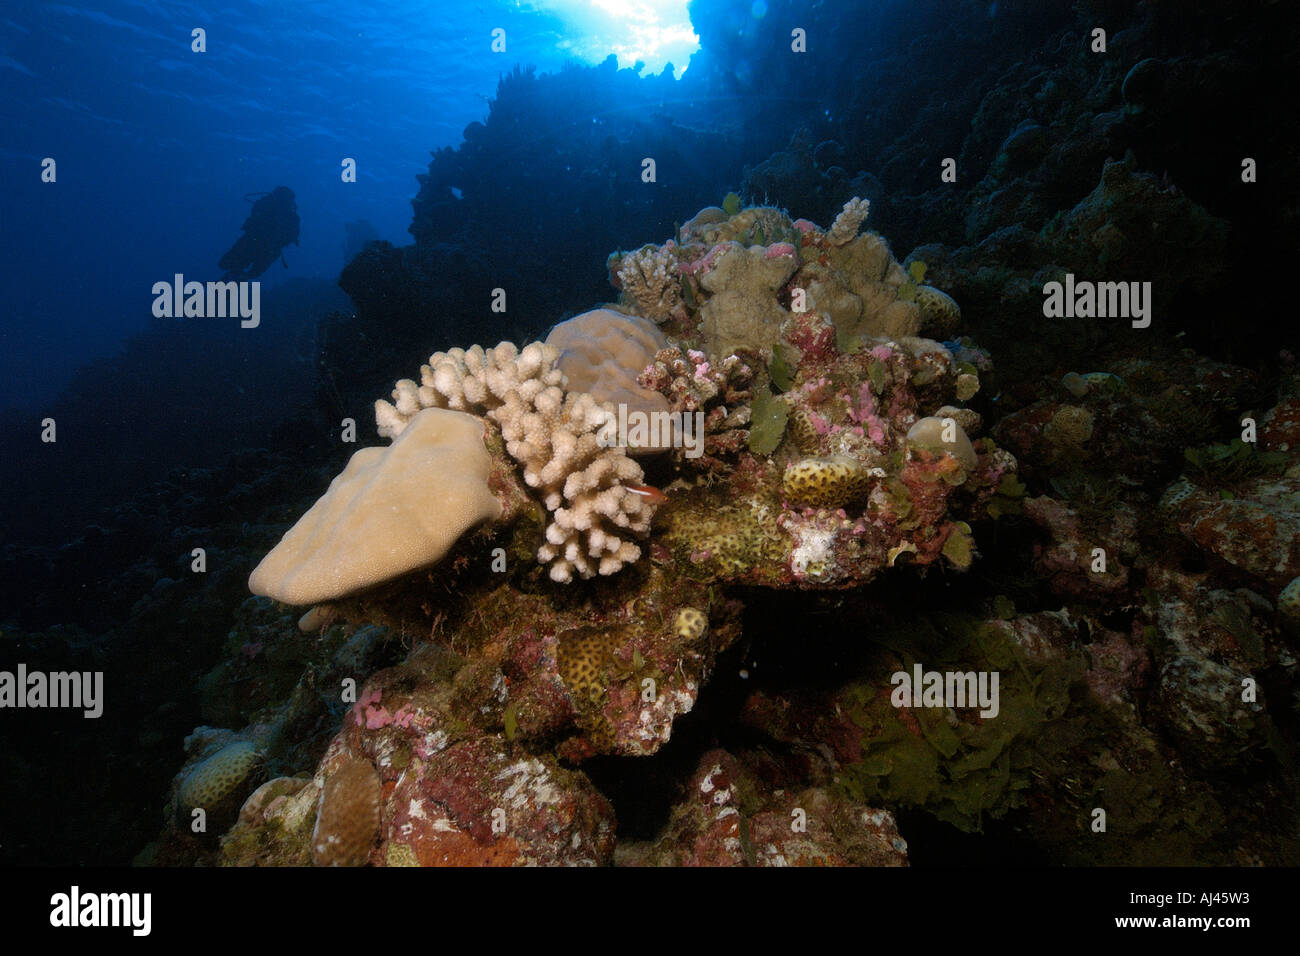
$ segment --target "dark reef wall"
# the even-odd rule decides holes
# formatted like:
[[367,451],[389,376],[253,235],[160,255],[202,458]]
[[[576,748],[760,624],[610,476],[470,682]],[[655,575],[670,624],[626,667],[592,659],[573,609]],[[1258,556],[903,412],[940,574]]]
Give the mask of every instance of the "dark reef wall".
[[[631,69],[618,70],[612,56],[598,67],[572,66],[552,75],[517,69],[502,78],[485,120],[468,125],[461,146],[436,150],[413,201],[412,246],[372,243],[345,268],[339,283],[357,305],[357,319],[330,330],[325,357],[366,395],[397,369],[396,358],[469,340],[490,342],[536,336],[563,317],[614,295],[601,264],[612,251],[670,231],[682,211],[718,201],[735,181],[738,167],[723,136],[701,123],[670,71],[642,79]],[[370,346],[359,370],[351,357],[363,336]],[[495,289],[505,290],[505,311],[492,309]],[[654,181],[643,180],[643,159],[654,160]]]
[[[1178,332],[1222,358],[1253,362],[1277,352],[1273,319],[1287,303],[1282,284],[1249,280],[1297,242],[1296,115],[1283,109],[1257,119],[1298,66],[1284,4],[1266,2],[1185,4],[969,2],[804,5],[773,0],[760,20],[749,3],[695,1],[690,10],[702,45],[681,81],[615,69],[613,62],[540,76],[519,70],[503,78],[485,121],[468,126],[461,146],[436,150],[413,204],[412,246],[372,245],[345,269],[341,283],[358,307],[357,319],[332,332],[326,365],[338,368],[349,403],[395,370],[395,357],[469,338],[485,341],[535,332],[613,292],[594,263],[610,252],[665,234],[673,220],[736,187],[747,202],[780,205],[793,214],[827,224],[851,195],[872,200],[871,221],[901,255],[919,245],[933,277],[962,302],[969,326],[1010,360],[1038,365],[1044,354],[1084,355],[1108,347],[1108,331],[1040,322],[1042,271],[1107,268],[1105,277],[1154,281],[1165,336]],[[1106,215],[1124,190],[1153,200],[1113,222]],[[1106,163],[1127,158],[1128,182],[1101,177]],[[1264,172],[1255,184],[1242,184],[1241,163],[1250,156]],[[657,183],[641,183],[641,160],[656,159]],[[1092,220],[1087,232],[1061,233],[1068,218]],[[495,288],[507,290],[507,312],[490,310]],[[806,53],[791,52],[793,29],[806,30]],[[944,159],[956,160],[955,182],[940,179]],[[1094,52],[1094,29],[1105,30],[1106,52]],[[1097,262],[1079,258],[1079,247],[1098,247]],[[1209,279],[1236,273],[1244,280],[1209,286]],[[1159,248],[1166,240],[1186,246],[1171,256]]]

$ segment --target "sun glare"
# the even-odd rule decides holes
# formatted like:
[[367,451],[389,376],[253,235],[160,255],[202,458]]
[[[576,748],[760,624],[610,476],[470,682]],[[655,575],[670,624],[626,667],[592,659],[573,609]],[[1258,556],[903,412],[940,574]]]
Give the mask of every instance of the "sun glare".
[[629,67],[641,60],[645,65],[644,72],[658,72],[670,61],[679,78],[699,45],[688,15],[686,0],[537,0],[534,6],[563,18],[573,31],[562,47],[574,56],[590,62],[600,62],[612,53],[616,55],[620,68]]

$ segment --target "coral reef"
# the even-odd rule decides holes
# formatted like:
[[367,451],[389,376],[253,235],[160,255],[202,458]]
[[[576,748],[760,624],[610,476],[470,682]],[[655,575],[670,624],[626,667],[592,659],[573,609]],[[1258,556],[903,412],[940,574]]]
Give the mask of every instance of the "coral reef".
[[[1053,860],[1096,863],[1285,857],[1294,838],[1265,797],[1228,819],[1237,784],[1215,774],[1262,768],[1268,794],[1287,787],[1278,688],[1297,667],[1287,645],[1298,565],[1291,529],[1295,414],[1284,396],[1259,417],[1264,450],[1204,447],[1237,421],[1257,382],[1213,361],[1128,359],[1094,372],[1055,373],[996,408],[987,395],[996,373],[988,353],[969,339],[923,339],[922,327],[953,333],[961,314],[915,258],[905,270],[879,235],[862,231],[866,202],[850,201],[832,229],[732,201],[702,210],[662,246],[644,246],[612,267],[624,311],[593,310],[557,327],[548,342],[441,351],[375,409],[378,428],[398,446],[432,409],[469,416],[490,460],[475,476],[499,510],[481,535],[463,536],[440,561],[392,578],[383,588],[341,595],[303,619],[332,641],[320,671],[359,688],[343,709],[295,687],[292,702],[257,715],[274,778],[254,793],[210,857],[232,864],[906,865],[909,849],[892,814],[903,809],[973,834],[1014,819]],[[840,680],[769,684],[737,696],[743,743],[694,756],[655,826],[618,839],[604,761],[655,761],[724,668],[750,652],[751,633],[805,627],[804,615],[832,613],[869,633],[828,637],[851,661]],[[891,678],[921,668],[1001,679],[993,700],[899,706]],[[606,428],[618,410],[678,416],[668,442],[625,448]],[[377,627],[413,637],[406,659],[375,672],[374,654],[359,654],[349,673],[342,649]],[[979,559],[988,546],[1014,552],[1020,580],[1002,578]],[[1089,839],[1088,815],[1103,806],[1126,845]],[[824,652],[786,648],[814,674]],[[946,608],[923,607],[941,585],[956,592]],[[1172,544],[1160,558],[1134,544],[1152,537]],[[1251,827],[1278,834],[1273,843],[1246,839]],[[1187,568],[1191,551],[1204,555],[1208,571]],[[679,300],[648,278],[672,277]],[[987,581],[1005,581],[1010,594],[987,594]],[[762,622],[778,593],[786,609]],[[1179,466],[1186,472],[1154,508]],[[1258,679],[1252,697],[1230,693]],[[1192,402],[1209,414],[1189,421]]]
[[[875,234],[858,236],[867,204],[855,200],[828,233],[769,208],[703,211],[664,247],[645,246],[631,261],[683,278],[683,297],[660,327],[639,316],[597,309],[557,326],[545,343],[441,351],[376,407],[377,426],[393,445],[357,454],[401,463],[429,429],[454,420],[474,452],[459,469],[433,453],[407,467],[411,492],[384,477],[384,504],[416,509],[435,526],[422,559],[389,575],[383,591],[353,587],[312,593],[302,628],[330,633],[340,620],[429,633],[404,662],[369,678],[307,786],[287,775],[254,796],[222,846],[227,863],[309,861],[326,865],[474,862],[609,862],[613,849],[611,812],[580,772],[565,767],[601,754],[647,756],[669,741],[676,719],[692,710],[720,655],[738,639],[741,603],[715,588],[732,583],[803,589],[857,587],[907,557],[918,567],[944,558],[961,570],[974,558],[970,525],[1016,464],[987,438],[974,445],[955,418],[977,427],[980,419],[957,399],[959,378],[977,375],[940,343],[909,336],[891,339],[858,308],[851,335],[836,334],[835,316],[814,304],[788,309],[795,295],[851,279],[867,260],[881,309],[901,307],[916,330],[915,286]],[[889,814],[822,789],[797,790],[742,810],[694,859],[752,863],[900,863],[906,856]],[[319,706],[308,696],[263,718],[278,770],[306,771],[293,730]],[[606,439],[614,411],[679,415],[669,443],[629,449]],[[425,505],[419,497],[445,466],[463,483],[439,493],[470,499],[478,510]],[[556,584],[626,570],[611,587],[564,589],[536,579],[531,554]],[[344,541],[359,527],[350,520],[317,521],[311,511],[301,522]],[[626,263],[621,269],[625,308],[645,308]],[[790,832],[785,816],[808,813],[808,829]],[[649,487],[632,449],[667,490]],[[471,541],[463,532],[486,519],[488,530]],[[386,531],[356,543],[359,549],[378,545]],[[430,598],[429,582],[458,601]],[[840,271],[828,271],[825,257],[840,255]],[[492,544],[508,558],[493,568]],[[357,495],[357,510],[380,505]],[[932,424],[925,409],[949,412]]]
[[[397,448],[422,409],[445,408],[475,413],[498,425],[506,449],[552,516],[536,555],[556,582],[614,573],[637,559],[659,500],[643,483],[643,471],[627,454],[646,455],[684,442],[677,428],[664,429],[656,440],[616,444],[608,440],[615,414],[702,413],[702,454],[730,453],[739,459],[722,481],[682,488],[667,520],[667,547],[708,576],[839,587],[862,583],[904,550],[925,564],[946,552],[963,569],[970,561],[955,524],[943,520],[953,489],[968,485],[976,508],[1014,463],[987,441],[981,458],[955,419],[916,418],[921,403],[968,398],[978,390],[977,375],[938,343],[918,338],[917,284],[891,256],[882,238],[871,233],[858,236],[868,205],[857,198],[847,203],[829,233],[772,209],[703,210],[653,255],[671,257],[691,288],[691,320],[668,328],[681,337],[674,353],[652,322],[606,309],[589,312],[556,326],[545,344],[436,352],[415,380],[398,381],[391,402],[376,402],[376,424]],[[739,451],[741,415],[709,403],[725,390],[737,401],[748,397],[735,387],[749,377],[736,350],[773,364],[768,375],[786,394],[752,394],[747,456]],[[717,502],[738,492],[758,519],[752,532],[734,534]],[[795,411],[803,464],[780,453],[785,417]],[[458,522],[438,529],[440,554],[466,527]],[[340,596],[332,592],[302,592],[303,603]],[[851,303],[840,316],[818,302]],[[692,534],[701,516],[716,529]],[[720,432],[738,432],[728,445],[717,441]],[[762,543],[751,550],[734,542],[748,538]],[[781,301],[806,300],[791,313]],[[401,490],[385,490],[406,505]],[[355,519],[338,536],[355,533]],[[300,595],[283,587],[277,596]]]
[[[897,4],[813,4],[800,15],[816,52],[791,57],[787,30],[751,27],[762,5],[693,4],[702,46],[683,80],[603,66],[504,75],[488,115],[432,158],[414,203],[413,246],[366,243],[340,279],[355,306],[318,325],[263,322],[286,337],[246,355],[198,328],[149,331],[117,359],[84,370],[55,406],[60,445],[8,458],[13,501],[57,504],[13,509],[4,537],[5,646],[31,665],[112,673],[116,717],[90,723],[13,711],[0,752],[14,792],[42,793],[3,848],[32,863],[123,863],[157,828],[159,795],[171,785],[164,830],[140,863],[308,864],[349,777],[368,778],[348,862],[382,865],[457,863],[969,863],[968,852],[1041,864],[1294,864],[1300,857],[1296,802],[1299,375],[1288,333],[1289,284],[1267,267],[1297,241],[1294,116],[1258,111],[1299,62],[1287,4],[954,1],[929,12]],[[411,535],[410,560],[338,588],[271,592],[313,605],[292,610],[246,594],[248,573],[343,468],[355,447],[334,441],[339,418],[361,419],[377,388],[418,355],[459,345],[545,337],[545,325],[605,300],[603,260],[621,312],[659,329],[625,361],[593,356],[627,392],[602,399],[562,362],[519,383],[520,406],[504,410],[487,381],[514,373],[456,370],[447,396],[416,374],[378,415],[383,437],[405,443],[420,416],[460,398],[488,461],[480,523]],[[564,416],[633,394],[677,417],[667,450],[629,437],[624,477],[592,491],[593,528],[557,517],[569,477],[601,466],[553,436],[603,434]],[[1152,324],[1043,317],[1044,285],[1064,277],[1152,283]],[[1000,714],[893,706],[888,681],[914,665],[1002,675]],[[132,411],[156,427],[123,434],[113,469],[77,468]],[[339,535],[341,567],[385,535]],[[621,527],[596,508],[641,503],[640,528]],[[31,416],[13,412],[6,447],[30,448]],[[240,759],[229,775],[199,770],[229,746]],[[288,286],[288,296],[326,302],[324,284]],[[618,574],[600,575],[600,545],[614,545]],[[675,430],[701,413],[703,442]],[[660,164],[654,185],[638,178],[644,156]],[[1086,38],[1100,24],[1110,45],[1099,55]],[[179,772],[176,744],[198,724]],[[483,307],[508,289],[509,311]]]
[[619,844],[616,859],[620,865],[655,866],[906,866],[906,846],[889,811],[866,807],[824,787],[795,791],[767,787],[754,770],[724,750],[705,752],[695,773],[690,777],[664,831],[654,842]]

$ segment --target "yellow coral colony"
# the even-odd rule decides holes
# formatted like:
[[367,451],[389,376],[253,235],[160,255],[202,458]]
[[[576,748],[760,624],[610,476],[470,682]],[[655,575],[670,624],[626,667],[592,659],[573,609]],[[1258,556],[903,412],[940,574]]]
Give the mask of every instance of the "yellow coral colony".
[[674,624],[674,631],[678,636],[691,641],[696,641],[702,637],[708,626],[708,619],[706,613],[699,609],[691,607],[683,607],[677,613]]
[[843,506],[865,496],[869,488],[870,471],[856,460],[843,455],[801,459],[787,466],[783,476],[783,491],[787,500],[792,503],[816,507],[833,508]]
[[252,743],[242,741],[228,745],[196,766],[182,782],[177,792],[177,802],[184,808],[212,808],[228,797],[243,784],[257,765],[261,755]]

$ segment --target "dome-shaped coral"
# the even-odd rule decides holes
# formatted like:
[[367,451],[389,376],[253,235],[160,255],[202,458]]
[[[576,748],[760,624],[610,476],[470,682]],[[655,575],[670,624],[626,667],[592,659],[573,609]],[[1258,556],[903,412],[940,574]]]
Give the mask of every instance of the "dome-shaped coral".
[[[657,353],[668,346],[667,340],[654,324],[641,317],[627,315],[608,309],[597,309],[579,315],[555,326],[547,336],[546,344],[560,351],[555,365],[566,377],[566,391],[587,393],[599,402],[608,403],[616,409],[622,406],[626,412],[646,415],[665,414],[670,410],[664,395],[638,384],[638,375],[654,360]],[[669,444],[652,442],[644,447],[629,439],[629,452],[651,453],[667,449]],[[652,438],[658,435],[658,429],[651,429]],[[671,444],[673,437],[670,432],[666,437]]]
[[349,759],[325,781],[316,824],[312,834],[312,861],[318,866],[360,866],[365,864],[370,851],[380,832],[380,810],[381,788],[378,775],[369,761]]
[[240,741],[228,745],[199,764],[184,779],[177,791],[177,803],[184,809],[202,808],[210,810],[227,801],[243,786],[259,763],[260,755],[254,744],[246,741]]
[[965,469],[970,470],[976,467],[978,459],[969,438],[955,419],[934,416],[920,419],[909,430],[906,437],[909,447],[923,449],[930,452],[945,453],[954,456]]
[[868,489],[869,470],[857,460],[843,455],[807,458],[792,463],[785,469],[782,486],[784,495],[790,503],[825,508],[841,507],[865,496]]
[[678,636],[693,641],[697,640],[702,637],[708,626],[708,618],[706,613],[699,609],[691,607],[683,607],[678,612],[675,619],[674,629]]
[[914,301],[922,313],[922,328],[926,334],[942,334],[946,336],[952,333],[960,324],[961,314],[960,308],[954,299],[939,289],[926,285],[921,285],[916,288]]

